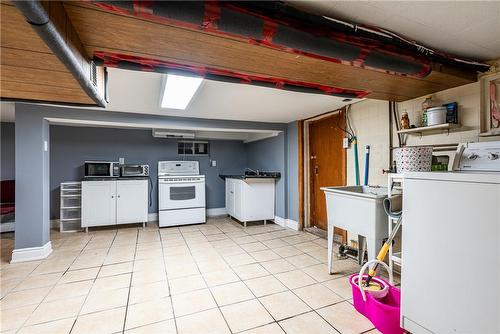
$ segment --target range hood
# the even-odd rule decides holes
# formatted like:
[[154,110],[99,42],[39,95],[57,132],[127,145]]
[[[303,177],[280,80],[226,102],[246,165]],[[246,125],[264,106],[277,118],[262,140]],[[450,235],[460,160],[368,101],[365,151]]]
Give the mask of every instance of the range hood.
[[179,131],[164,129],[153,129],[152,132],[153,137],[160,138],[182,138],[191,139],[195,138],[195,132],[193,131]]

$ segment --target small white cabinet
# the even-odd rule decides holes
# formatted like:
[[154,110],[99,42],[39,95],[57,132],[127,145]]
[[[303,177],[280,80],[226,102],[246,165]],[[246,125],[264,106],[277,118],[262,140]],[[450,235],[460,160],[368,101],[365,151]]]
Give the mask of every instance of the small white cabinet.
[[146,222],[148,218],[148,180],[118,180],[116,183],[116,192],[117,196],[116,201],[116,218],[117,224],[123,224],[139,222]]
[[133,223],[146,223],[148,219],[148,180],[112,180],[108,181],[82,181],[82,218],[81,216],[82,227],[87,227]]
[[245,227],[247,221],[269,220],[274,219],[275,211],[275,178],[252,178],[242,179],[226,178],[226,208],[228,215],[233,217],[244,223]]

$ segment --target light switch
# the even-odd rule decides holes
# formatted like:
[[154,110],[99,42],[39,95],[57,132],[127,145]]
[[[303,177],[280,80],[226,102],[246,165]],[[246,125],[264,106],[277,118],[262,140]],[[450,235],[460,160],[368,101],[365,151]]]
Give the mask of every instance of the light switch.
[[217,165],[216,160],[211,160],[211,165],[212,167],[216,167]]
[[348,149],[350,145],[350,143],[349,138],[343,138],[343,148]]

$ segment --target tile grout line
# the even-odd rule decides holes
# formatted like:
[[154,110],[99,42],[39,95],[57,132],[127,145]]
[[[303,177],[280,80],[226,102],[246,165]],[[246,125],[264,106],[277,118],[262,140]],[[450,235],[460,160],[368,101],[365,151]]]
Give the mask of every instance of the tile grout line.
[[[200,269],[198,264],[196,260],[194,260],[196,266],[199,272],[199,273],[203,280],[216,306],[216,307],[224,320],[225,323],[230,332],[233,333],[232,330],[215,298],[212,291],[211,291],[201,270]],[[190,245],[186,241],[185,237],[180,230],[181,234],[181,235],[185,242],[188,248],[191,257],[193,257],[193,254]],[[204,311],[194,312],[193,314],[198,313]],[[224,233],[222,230],[221,231]],[[214,309],[216,308],[211,308]],[[206,311],[208,310],[203,310]]]
[[132,281],[134,276],[134,271],[136,259],[137,250],[138,246],[138,242],[140,230],[138,229],[137,228],[135,248],[134,253],[134,257],[132,263],[132,272],[130,278],[129,284],[127,297],[127,301],[125,307],[125,313],[123,322],[122,333],[124,333],[125,332],[127,316],[128,312],[130,296],[131,289],[132,285]]
[[[334,278],[323,281],[317,280],[304,270],[310,267],[321,265],[325,266],[325,261],[319,255],[320,249],[314,249],[313,242],[324,251],[327,249],[315,240],[320,240],[320,238],[301,238],[300,232],[294,234],[280,233],[288,231],[284,228],[260,230],[255,229],[250,231],[244,230],[240,226],[236,226],[237,230],[226,228],[225,224],[229,224],[230,227],[235,225],[225,219],[222,223],[213,224],[213,229],[205,229],[201,225],[185,231],[178,229],[178,234],[182,239],[183,245],[177,247],[186,247],[187,253],[194,262],[198,271],[197,274],[186,275],[178,277],[178,279],[196,275],[200,276],[223,317],[227,327],[231,330],[221,308],[247,301],[240,301],[220,306],[215,299],[212,288],[228,285],[240,282],[248,289],[248,286],[240,274],[236,273],[235,268],[254,265],[258,265],[266,272],[266,276],[270,276],[276,279],[282,283],[276,276],[277,275],[289,272],[297,271],[311,278],[315,282],[307,285],[295,288],[295,290],[318,284],[326,288],[334,294],[339,296],[340,301],[314,309],[292,290],[285,285],[286,290],[257,297],[250,288],[251,294],[268,313],[267,308],[258,299],[289,291],[301,301],[307,305],[311,310],[290,316],[277,321],[271,313],[272,322],[247,329],[245,331],[275,323],[282,328],[279,322],[283,321],[314,311],[319,317],[325,321],[336,330],[338,330],[317,312],[323,309],[344,302],[353,304],[323,283],[344,278],[350,274],[347,274]],[[198,254],[205,247],[209,247],[217,257],[217,260],[227,265],[227,270],[233,273],[239,279],[235,282],[230,282],[219,284],[209,287],[201,266],[202,263],[211,261],[210,257],[204,258],[202,254]],[[165,237],[169,234],[163,234],[159,228],[153,232],[159,234],[160,240],[161,252],[163,259],[164,270],[167,276],[167,285],[176,331],[178,331],[177,320],[173,306],[172,293],[168,277],[168,270],[166,262],[168,249],[164,247]],[[140,232],[138,228],[135,232],[135,237],[136,241],[134,251],[134,257],[132,261],[132,271],[129,283],[124,322],[122,329],[122,334],[126,329],[126,321],[129,307],[134,269],[138,259],[137,255],[140,250],[139,239]],[[107,249],[103,262],[100,266],[76,269],[77,270],[82,270],[99,267],[96,277],[92,279],[92,287],[87,294],[81,307],[72,325],[72,330],[91,291],[99,277],[99,275],[105,265],[106,258],[110,253],[117,239],[119,230],[114,230],[113,239]],[[56,283],[48,292],[34,310],[39,308],[42,303],[47,301],[47,297],[55,288],[72,266],[85,251],[87,247],[99,238],[96,233],[89,238],[69,265],[62,273]],[[282,272],[271,272],[262,265],[267,262],[283,260],[295,269],[293,269]],[[295,257],[306,256],[319,262],[301,267],[296,267],[289,259]],[[246,255],[254,262],[233,266],[225,259],[233,256]],[[275,252],[277,248],[293,247],[300,252],[286,257]],[[278,257],[274,259],[260,260],[251,255],[258,252],[267,252],[270,251]],[[9,295],[13,290],[33,274],[44,263],[43,259],[10,291],[5,295],[2,299]],[[241,253],[237,254],[222,255],[222,250],[232,248],[241,250]],[[300,247],[304,244],[312,244],[308,248],[312,246],[318,257],[316,257]],[[248,251],[252,246],[245,247],[245,245],[255,244],[260,243],[264,248],[253,251]],[[286,245],[282,244],[275,248],[265,242],[280,241]],[[155,245],[155,241],[142,243],[145,252],[149,249],[148,244]],[[242,239],[247,237],[251,237],[253,241],[240,243],[235,240]],[[220,247],[213,247],[219,240],[222,246],[226,240],[229,245]],[[38,324],[43,324],[69,318],[70,317],[46,321]],[[266,234],[271,234],[274,238],[262,240]],[[71,241],[67,239],[58,246],[57,249]],[[133,328],[137,328],[164,321],[164,320],[151,323],[135,327]],[[102,278],[118,276],[125,273],[117,273]],[[24,326],[30,317],[17,329],[17,333]],[[109,263],[112,265],[131,262],[129,261],[121,261],[123,262]],[[183,315],[185,316],[207,311],[205,310]],[[106,247],[89,248],[89,250],[98,250]],[[287,238],[295,238],[292,244]],[[198,244],[205,244],[202,248],[197,247]],[[209,237],[215,235],[219,236],[213,239]],[[183,293],[201,290],[195,289]],[[205,274],[215,271],[210,269]],[[90,312],[90,314],[94,313],[103,312],[101,311]],[[81,282],[87,280],[80,280],[72,283]],[[260,277],[255,277],[246,280],[256,279]],[[49,274],[53,274],[49,272],[39,275]],[[366,331],[374,330],[372,328]],[[192,252],[196,251],[196,255]],[[116,307],[110,309],[116,309]]]
[[[20,326],[14,331],[17,333],[21,330],[30,318],[45,300],[47,297],[57,285],[57,284],[62,278],[67,271],[68,271],[72,264],[74,264],[77,259],[83,252],[83,251],[93,237],[94,236],[92,236],[83,247],[80,251],[79,253],[74,259],[68,267],[59,278],[57,281],[50,289],[40,302],[31,313],[29,317],[23,322],[21,326]],[[45,259],[40,262],[40,263],[33,271],[41,265]],[[44,323],[51,322],[49,321],[45,322],[42,323]],[[62,320],[60,319],[55,319],[58,320]],[[76,317],[75,320],[76,322]]]
[[[279,281],[284,285],[287,290],[279,292],[258,297],[254,294],[252,290],[246,285],[245,281],[240,278],[243,283],[250,291],[259,302],[262,306],[270,315],[281,329],[286,333],[286,332],[279,322],[281,322],[307,313],[314,312],[319,316],[332,328],[339,333],[342,333],[339,331],[318,313],[315,309],[311,307],[291,289],[286,286],[279,278],[275,277],[275,274],[270,273],[270,275]],[[266,296],[271,296],[275,294],[281,293],[289,291],[308,307],[311,309],[309,310],[283,319],[277,320],[273,316],[262,303],[259,298],[262,298]],[[312,279],[315,283],[299,287],[296,289],[318,284],[322,284],[311,276],[302,270],[304,268],[296,268],[296,269],[284,272],[282,273],[290,272],[298,270],[306,275]],[[336,303],[322,307],[327,307],[346,301],[342,296],[338,295],[342,300]],[[243,330],[242,332],[249,330],[266,326],[271,323],[256,327]],[[309,255],[297,248],[301,253],[311,256]],[[278,254],[282,259],[287,260],[279,254]],[[257,264],[261,265],[260,261],[257,261]],[[288,245],[295,248],[296,248],[294,245]],[[297,256],[297,255],[292,255],[288,257]],[[271,251],[275,251],[271,248],[270,249]],[[336,292],[331,291],[336,295]],[[295,267],[291,262],[290,264]],[[251,256],[248,252],[246,253]],[[228,264],[231,268],[233,267]],[[287,245],[283,247],[288,247]],[[262,262],[267,262],[266,260]],[[318,264],[314,264],[313,266]],[[277,238],[280,239],[282,238]],[[303,267],[306,268],[308,267]]]
[[[102,268],[103,264],[101,264],[99,267],[98,271],[95,278],[91,280],[93,281],[91,288],[85,297],[84,301],[77,314],[69,332],[70,333],[72,332],[77,321],[80,316],[82,310],[88,298],[92,291],[92,289],[97,279]],[[110,247],[109,247],[105,257],[104,256],[103,263],[104,263],[105,260],[107,255],[108,255],[114,241],[119,230],[115,230],[112,241]],[[92,235],[92,237],[86,245],[82,250],[82,253],[85,248],[95,236],[96,235]],[[96,268],[94,267],[89,267],[92,268]],[[88,269],[86,268],[81,268],[84,269]]]
[[170,287],[170,283],[168,277],[168,272],[167,265],[165,261],[165,253],[163,245],[163,237],[159,227],[158,232],[160,237],[160,241],[162,248],[162,260],[166,277],[166,281],[168,289],[169,298],[170,300],[170,304],[172,311],[173,319],[176,332],[177,333],[179,333],[176,316],[175,317],[175,312],[173,304],[172,295]]
[[[250,292],[261,306],[270,316],[274,321],[265,324],[250,328],[245,329],[239,332],[236,332],[238,333],[269,325],[276,322],[281,329],[281,327],[273,316],[262,303],[255,294],[248,286],[245,282],[241,277],[241,276],[236,273],[236,274],[240,280]],[[222,260],[232,269],[233,268],[226,260],[223,256],[221,256]],[[243,302],[246,302],[244,301],[240,301],[242,302],[237,302],[229,305],[231,305],[237,304]],[[236,333],[234,332],[232,331],[228,324],[229,329],[230,329],[231,333]],[[252,256],[247,253],[244,249],[243,249],[247,255]],[[263,269],[270,274],[264,267]],[[221,310],[221,314],[224,316],[224,315]],[[246,231],[243,232],[248,234]],[[224,306],[228,306],[228,305],[224,305]]]

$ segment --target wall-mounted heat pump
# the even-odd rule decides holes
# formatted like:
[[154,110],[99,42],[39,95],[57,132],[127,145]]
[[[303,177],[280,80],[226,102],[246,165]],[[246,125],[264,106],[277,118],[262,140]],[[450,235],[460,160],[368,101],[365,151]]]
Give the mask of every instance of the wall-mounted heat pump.
[[159,129],[153,129],[152,132],[153,137],[162,138],[179,138],[194,139],[195,137],[195,132],[193,131],[181,131],[177,130]]

